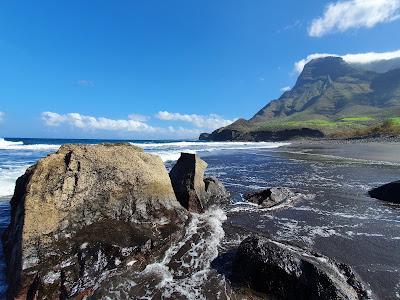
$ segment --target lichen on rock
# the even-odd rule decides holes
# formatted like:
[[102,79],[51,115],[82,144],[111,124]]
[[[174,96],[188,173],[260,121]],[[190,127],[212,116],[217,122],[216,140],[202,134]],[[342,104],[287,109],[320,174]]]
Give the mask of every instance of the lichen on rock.
[[176,199],[169,176],[161,159],[157,156],[145,153],[140,148],[127,144],[99,145],[63,145],[58,152],[42,159],[17,180],[14,196],[11,201],[12,210],[11,223],[3,236],[6,260],[8,265],[9,297],[24,297],[31,296],[53,298],[73,297],[83,294],[90,294],[91,289],[102,280],[102,276],[116,268],[124,261],[140,255],[143,260],[149,247],[161,246],[169,242],[173,233],[182,229],[189,216]]

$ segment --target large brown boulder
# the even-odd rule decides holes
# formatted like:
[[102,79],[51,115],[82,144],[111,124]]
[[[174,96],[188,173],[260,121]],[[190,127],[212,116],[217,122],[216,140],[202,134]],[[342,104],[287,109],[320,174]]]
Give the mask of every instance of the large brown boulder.
[[228,202],[230,196],[220,181],[213,177],[204,178],[204,173],[207,167],[207,163],[201,159],[197,154],[185,153],[181,153],[180,157],[170,172],[170,177],[177,199],[181,204],[184,207],[191,212],[200,213],[212,205],[219,205],[225,202]]
[[66,145],[61,147],[57,153],[49,155],[30,168],[17,181],[14,195],[11,201],[11,222],[3,237],[6,259],[8,267],[9,297],[32,297],[52,299],[83,296],[91,293],[95,286],[99,285],[104,278],[104,274],[125,265],[127,260],[131,260],[140,256],[142,261],[146,257],[146,253],[154,247],[159,249],[171,241],[173,235],[180,231],[188,217],[187,211],[183,209],[177,200],[166,169],[160,157],[144,153],[140,148],[127,144],[102,145]]

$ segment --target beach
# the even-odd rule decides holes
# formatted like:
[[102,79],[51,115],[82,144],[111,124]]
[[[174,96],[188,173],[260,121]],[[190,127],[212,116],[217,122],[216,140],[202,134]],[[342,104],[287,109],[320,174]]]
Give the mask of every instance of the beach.
[[[137,290],[128,284],[133,277],[118,277],[118,283],[108,285],[98,294],[111,296],[121,292],[119,287],[123,286],[127,296],[134,290],[139,294],[148,295],[168,294],[172,290],[181,288],[184,281],[185,295],[202,298],[224,287],[232,288],[229,281],[231,258],[240,242],[251,234],[258,234],[281,242],[290,243],[312,250],[349,265],[358,273],[375,299],[392,299],[400,296],[400,252],[395,249],[400,249],[400,207],[370,198],[367,193],[369,189],[400,178],[400,160],[396,153],[400,153],[400,143],[363,143],[297,142],[276,144],[272,143],[204,143],[183,141],[163,142],[152,141],[139,143],[147,152],[162,155],[168,170],[174,165],[174,161],[181,151],[196,153],[208,163],[207,175],[213,175],[222,181],[232,196],[233,203],[221,210],[210,212],[201,217],[197,230],[208,232],[204,238],[211,247],[203,247],[204,241],[194,240],[192,245],[200,259],[194,262],[198,269],[183,268],[184,279],[175,280],[165,287],[150,284],[146,290]],[[263,209],[243,201],[243,193],[270,187],[289,187],[301,196],[294,202],[269,209]],[[38,144],[15,144],[1,153],[9,165],[12,154],[23,166],[57,149],[52,140],[42,141]],[[3,230],[9,222],[9,195],[1,198],[0,225]],[[154,283],[155,278],[135,274],[135,282]],[[2,259],[0,279],[4,293],[5,285],[4,262]],[[209,279],[195,280],[193,276],[205,273],[210,274]],[[160,270],[157,276],[172,276]]]

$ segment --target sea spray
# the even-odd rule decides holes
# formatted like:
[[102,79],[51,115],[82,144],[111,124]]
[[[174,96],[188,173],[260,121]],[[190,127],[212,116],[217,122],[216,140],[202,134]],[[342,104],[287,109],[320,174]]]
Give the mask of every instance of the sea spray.
[[213,207],[202,214],[193,214],[190,222],[187,226],[183,237],[169,248],[161,260],[148,265],[142,272],[132,273],[129,278],[125,275],[121,277],[118,284],[109,289],[107,293],[110,299],[116,297],[129,299],[129,295],[134,295],[139,299],[149,299],[160,298],[165,299],[174,298],[197,299],[209,299],[211,290],[214,299],[224,299],[228,298],[225,293],[225,279],[210,268],[211,263],[218,255],[218,248],[220,243],[224,236],[224,232],[222,224],[226,219],[226,215],[221,209]]

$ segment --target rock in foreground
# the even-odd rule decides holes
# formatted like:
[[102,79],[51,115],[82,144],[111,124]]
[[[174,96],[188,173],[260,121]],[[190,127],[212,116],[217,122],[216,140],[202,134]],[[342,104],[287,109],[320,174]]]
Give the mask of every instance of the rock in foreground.
[[181,155],[177,162],[170,172],[171,182],[177,198],[181,205],[190,211],[190,212],[201,213],[207,208],[214,204],[221,204],[229,200],[229,194],[221,183],[217,179],[212,177],[204,179],[204,172],[207,167],[207,163],[201,159],[197,154],[185,153],[181,153]]
[[244,194],[243,198],[248,201],[259,205],[265,208],[269,208],[277,205],[287,201],[291,201],[295,195],[289,188],[281,187],[274,187],[272,188],[264,189],[256,192],[252,192]]
[[398,181],[392,182],[373,189],[369,191],[369,195],[374,198],[381,200],[390,202],[400,204],[400,180]]
[[3,237],[6,259],[8,267],[7,275],[9,282],[9,297],[48,299],[75,297],[79,298],[92,293],[94,288],[99,285],[107,274],[120,267],[125,266],[127,261],[135,259],[144,261],[148,252],[155,247],[159,250],[173,239],[173,234],[180,231],[188,218],[187,211],[182,208],[176,198],[168,174],[160,157],[144,153],[141,149],[128,144],[114,145],[63,145],[58,152],[42,159],[17,180],[15,192],[11,202],[11,223]]
[[254,290],[279,299],[368,299],[368,294],[361,282],[353,272],[349,266],[343,264],[339,264],[328,258],[318,254],[310,252],[304,249],[259,237],[251,236],[243,241],[239,247],[234,264],[234,275],[241,284],[248,286]]

